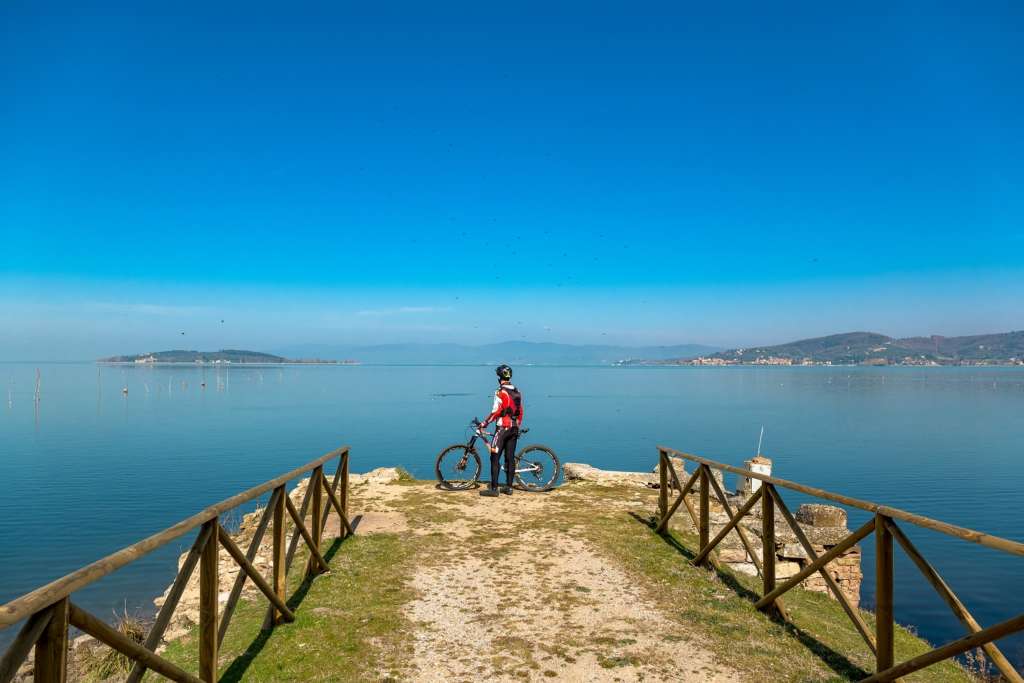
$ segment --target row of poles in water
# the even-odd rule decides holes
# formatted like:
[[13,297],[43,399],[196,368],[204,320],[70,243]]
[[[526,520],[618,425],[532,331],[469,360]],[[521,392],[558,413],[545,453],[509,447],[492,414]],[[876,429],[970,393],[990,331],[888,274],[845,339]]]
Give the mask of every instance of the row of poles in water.
[[[230,386],[230,373],[225,369],[223,377],[219,371],[216,374],[216,391],[227,391]],[[41,400],[41,391],[42,377],[40,368],[36,368],[33,396],[33,402],[38,405]],[[14,380],[12,376],[8,391],[8,407],[12,409],[14,402]],[[101,369],[97,368],[97,383],[98,391],[102,392]],[[206,373],[204,368],[202,381],[198,384],[202,390],[207,387]],[[128,383],[123,383],[121,390],[122,395],[126,396],[130,393]],[[189,385],[189,381],[183,380],[179,383],[182,391],[187,390]],[[151,393],[150,382],[143,381],[143,386],[146,394]],[[167,387],[168,394],[172,393],[174,382],[169,377]],[[263,371],[258,371],[257,375],[261,384],[264,380]]]
[[[40,402],[41,396],[41,372],[39,368],[36,368],[35,386],[33,396],[33,401],[36,405]],[[14,383],[13,376],[8,389],[8,406],[9,408],[13,407]]]

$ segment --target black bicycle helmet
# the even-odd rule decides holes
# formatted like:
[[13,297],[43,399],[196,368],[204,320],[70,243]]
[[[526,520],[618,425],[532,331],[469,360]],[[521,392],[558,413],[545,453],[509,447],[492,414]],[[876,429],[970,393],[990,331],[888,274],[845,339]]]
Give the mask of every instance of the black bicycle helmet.
[[505,364],[501,364],[503,365],[498,366],[495,371],[498,378],[502,381],[510,381],[512,377],[512,368]]

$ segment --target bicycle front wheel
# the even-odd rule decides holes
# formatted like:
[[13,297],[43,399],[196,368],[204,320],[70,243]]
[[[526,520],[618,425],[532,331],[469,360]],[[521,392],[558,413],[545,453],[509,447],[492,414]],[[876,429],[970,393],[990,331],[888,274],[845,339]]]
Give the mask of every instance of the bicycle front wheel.
[[470,488],[478,482],[481,469],[481,463],[478,453],[464,444],[455,444],[446,448],[438,455],[435,466],[435,470],[438,482],[444,488],[450,490],[462,490]]
[[515,464],[515,480],[520,488],[530,491],[547,491],[554,487],[560,474],[560,463],[554,452],[548,447],[541,445],[530,445],[519,452],[516,457]]

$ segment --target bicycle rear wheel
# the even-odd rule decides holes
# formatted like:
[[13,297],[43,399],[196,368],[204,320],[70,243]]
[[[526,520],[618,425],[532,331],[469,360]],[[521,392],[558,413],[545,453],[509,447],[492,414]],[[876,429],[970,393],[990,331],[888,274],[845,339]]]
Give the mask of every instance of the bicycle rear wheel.
[[515,464],[515,480],[520,488],[530,491],[547,491],[554,487],[560,474],[560,463],[554,452],[548,447],[541,445],[530,445],[519,452],[516,457]]
[[470,488],[477,484],[481,469],[481,461],[475,449],[471,449],[464,444],[455,444],[446,448],[438,455],[435,466],[435,471],[438,482],[444,488],[451,490],[462,490]]

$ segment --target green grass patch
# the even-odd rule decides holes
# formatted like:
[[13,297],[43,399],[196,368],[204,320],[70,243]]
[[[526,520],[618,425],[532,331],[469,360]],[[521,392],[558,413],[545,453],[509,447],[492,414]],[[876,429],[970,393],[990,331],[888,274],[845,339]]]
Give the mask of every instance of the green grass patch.
[[[298,552],[289,575],[290,606],[296,614],[295,623],[278,625],[271,631],[260,631],[268,603],[262,598],[240,601],[220,651],[220,681],[242,681],[389,680],[406,664],[413,627],[401,614],[401,606],[413,597],[404,580],[410,575],[412,552],[401,537],[389,533],[352,537],[329,546],[326,555],[332,571],[308,582],[302,577],[307,555]],[[164,656],[186,670],[196,674],[198,645],[195,632],[170,644]],[[146,680],[159,679],[151,674]]]
[[418,480],[405,468],[400,466],[396,468],[398,475],[398,482],[405,483],[418,483]]

